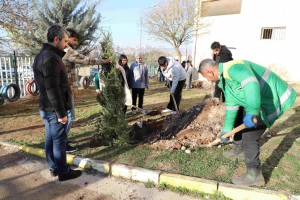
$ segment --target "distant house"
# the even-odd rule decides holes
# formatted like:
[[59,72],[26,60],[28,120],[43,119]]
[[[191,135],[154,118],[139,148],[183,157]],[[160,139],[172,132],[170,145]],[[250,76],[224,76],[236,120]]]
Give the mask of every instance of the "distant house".
[[[289,0],[285,1],[275,0],[197,0],[199,11],[199,20],[210,24],[209,29],[205,30],[198,29],[198,34],[194,39],[194,46],[193,53],[197,67],[202,59],[211,57],[211,51],[210,46],[212,42],[217,41],[231,49],[234,59],[243,59],[255,62],[269,68],[278,74],[284,79],[290,81],[300,81],[300,63],[297,58],[300,52],[300,27],[299,23],[300,15],[299,8],[297,0]],[[209,33],[202,34],[203,31],[207,31]]]

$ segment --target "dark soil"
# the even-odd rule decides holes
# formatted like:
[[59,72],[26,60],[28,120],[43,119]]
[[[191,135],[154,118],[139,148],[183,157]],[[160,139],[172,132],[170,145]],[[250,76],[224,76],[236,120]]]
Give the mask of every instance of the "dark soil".
[[[217,135],[223,126],[225,108],[224,104],[216,104],[207,97],[201,104],[194,105],[193,107],[177,115],[169,114],[165,116],[161,115],[155,120],[147,119],[140,119],[140,121],[135,118],[136,122],[132,127],[132,135],[134,140],[139,143],[157,149],[165,149],[169,150],[180,149],[184,146],[186,147],[195,148],[205,144],[207,144],[215,140]],[[142,127],[139,126],[141,122],[142,120]]]

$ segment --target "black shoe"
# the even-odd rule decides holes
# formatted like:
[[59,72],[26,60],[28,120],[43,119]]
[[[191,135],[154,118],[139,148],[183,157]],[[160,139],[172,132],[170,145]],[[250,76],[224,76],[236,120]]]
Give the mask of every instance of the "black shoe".
[[59,182],[60,181],[64,181],[77,178],[77,177],[81,176],[82,172],[81,170],[75,170],[69,169],[69,172],[65,174],[61,175],[58,175]]
[[52,177],[56,177],[58,175],[56,171],[51,169],[49,169],[50,171],[50,173]]
[[74,147],[70,146],[72,145],[67,144],[66,151],[67,152],[69,153],[74,152],[78,150],[78,148]]

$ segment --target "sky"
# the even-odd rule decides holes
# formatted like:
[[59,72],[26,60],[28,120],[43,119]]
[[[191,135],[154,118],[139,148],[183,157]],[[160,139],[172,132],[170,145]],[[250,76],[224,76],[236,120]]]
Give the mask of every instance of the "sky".
[[[119,0],[102,0],[101,4],[98,7],[99,11],[102,16],[102,21],[101,25],[112,33],[113,39],[114,44],[118,46],[125,47],[127,46],[134,47],[134,46],[139,47],[140,43],[141,30],[140,25],[140,19],[141,13],[151,9],[154,5],[158,6],[159,1],[155,0]],[[152,39],[143,31],[142,38],[142,46],[147,45],[155,47],[159,47],[162,46],[167,47],[171,47],[169,44],[160,42]]]

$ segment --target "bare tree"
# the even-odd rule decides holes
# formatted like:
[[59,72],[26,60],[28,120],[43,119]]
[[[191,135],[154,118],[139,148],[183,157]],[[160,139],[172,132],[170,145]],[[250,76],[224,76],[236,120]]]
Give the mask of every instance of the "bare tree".
[[[158,40],[169,43],[173,46],[180,61],[181,61],[181,53],[179,48],[182,44],[190,41],[193,37],[195,33],[196,29],[194,25],[198,20],[199,13],[196,8],[196,0],[166,0],[162,2],[157,6],[150,10],[142,16],[144,18],[143,23],[146,32],[151,36]],[[202,27],[206,26],[205,24],[201,24]]]
[[0,23],[1,31],[6,33],[6,35],[1,35],[0,41],[7,43],[9,41],[17,43],[24,41],[24,37],[22,36],[25,32],[26,33],[28,34],[33,32],[34,21],[32,16],[33,5],[32,0],[0,0]]

